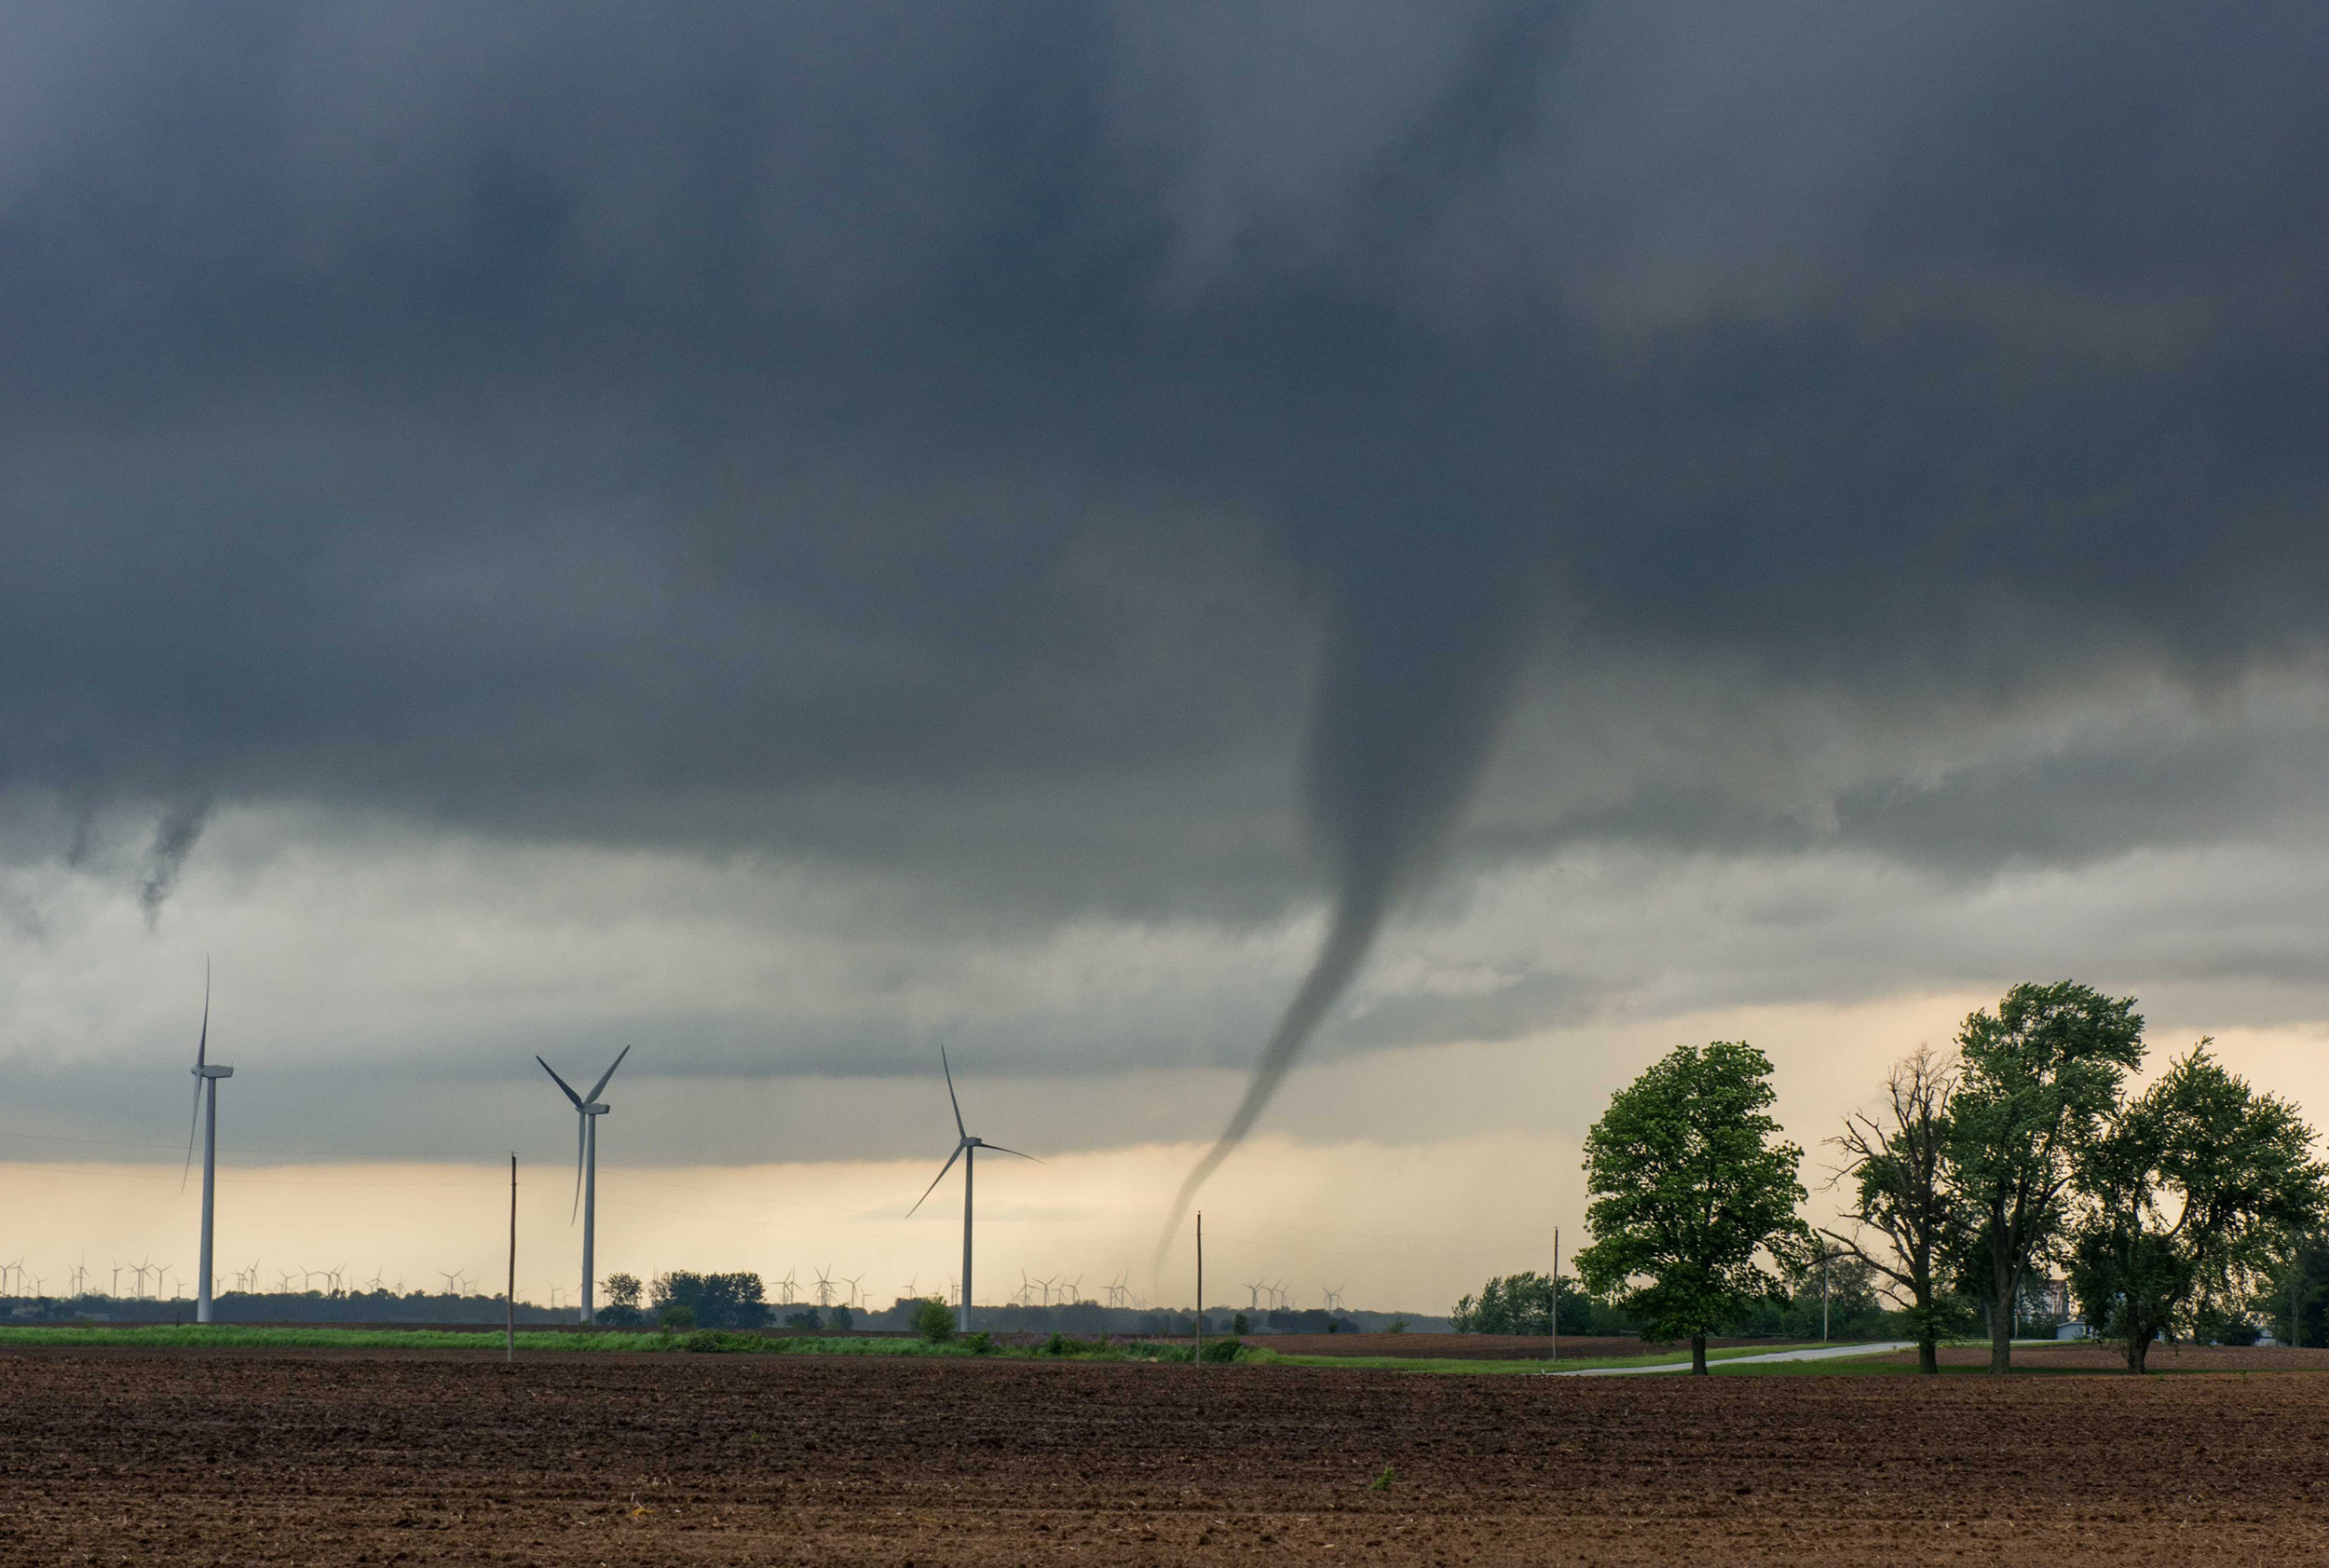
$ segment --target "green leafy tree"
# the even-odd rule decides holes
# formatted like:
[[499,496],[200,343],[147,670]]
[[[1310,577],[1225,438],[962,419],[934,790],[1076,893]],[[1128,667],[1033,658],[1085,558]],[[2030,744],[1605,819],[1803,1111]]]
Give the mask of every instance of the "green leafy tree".
[[2329,1347],[2329,1239],[2317,1232],[2293,1239],[2272,1276],[2247,1304],[2254,1316],[2268,1325],[2280,1343],[2295,1346]]
[[946,1302],[934,1297],[920,1302],[915,1309],[913,1321],[916,1333],[930,1343],[945,1343],[952,1339],[956,1331],[955,1316]]
[[2018,985],[2007,993],[1995,1013],[1977,1012],[1967,1018],[1957,1040],[1961,1073],[1950,1110],[1946,1179],[1956,1198],[1957,1275],[1989,1313],[1992,1372],[2009,1371],[2015,1304],[2033,1262],[2053,1255],[2066,1224],[2066,1192],[2077,1149],[2118,1101],[2125,1074],[2141,1062],[2143,1021],[2132,998],[2113,999],[2075,981]]
[[1785,1282],[1760,1261],[1766,1256],[1781,1268],[1800,1266],[1811,1252],[1811,1232],[1794,1213],[1806,1195],[1797,1178],[1802,1153],[1766,1111],[1776,1099],[1764,1054],[1744,1043],[1714,1042],[1704,1048],[1679,1046],[1618,1093],[1587,1137],[1585,1168],[1593,1200],[1586,1217],[1595,1240],[1575,1258],[1579,1278],[1589,1292],[1613,1299],[1639,1318],[1645,1339],[1690,1339],[1694,1374],[1706,1373],[1706,1338],[1760,1301],[1786,1298]]
[[[1829,1140],[1846,1155],[1837,1179],[1849,1182],[1854,1197],[1851,1233],[1823,1233],[1871,1271],[1877,1289],[1889,1298],[1918,1339],[1919,1372],[1938,1373],[1938,1342],[1962,1318],[1964,1304],[1946,1288],[1950,1261],[1957,1255],[1958,1208],[1946,1179],[1952,1105],[1958,1083],[1954,1064],[1922,1046],[1893,1068],[1886,1081],[1886,1104],[1877,1114],[1851,1113],[1843,1133]],[[1870,1232],[1882,1240],[1872,1246]]]
[[2213,1060],[2204,1041],[2137,1098],[2116,1112],[2079,1151],[2074,1182],[2082,1207],[2072,1235],[2070,1281],[2091,1323],[2124,1344],[2129,1370],[2142,1373],[2150,1343],[2238,1311],[2292,1249],[2295,1239],[2320,1222],[2329,1193],[2328,1174],[2312,1156],[2313,1134],[2288,1102],[2258,1092]]
[[602,1284],[607,1303],[614,1306],[635,1309],[639,1305],[643,1286],[638,1278],[627,1273],[618,1273],[608,1276]]
[[1459,1300],[1451,1315],[1451,1327],[1458,1332],[1528,1335],[1546,1335],[1556,1332],[1584,1334],[1591,1329],[1590,1302],[1565,1275],[1558,1283],[1549,1276],[1532,1272],[1489,1279],[1477,1298],[1468,1294]]
[[1791,1339],[1868,1339],[1886,1336],[1893,1328],[1877,1288],[1881,1278],[1874,1268],[1850,1252],[1832,1249],[1822,1257],[1815,1257],[1795,1276],[1793,1296],[1779,1316],[1778,1334]]
[[707,1329],[747,1329],[764,1327],[771,1318],[760,1275],[753,1273],[702,1274],[688,1271],[673,1271],[658,1276],[650,1287],[659,1321],[669,1321],[668,1307],[686,1306],[698,1326]]

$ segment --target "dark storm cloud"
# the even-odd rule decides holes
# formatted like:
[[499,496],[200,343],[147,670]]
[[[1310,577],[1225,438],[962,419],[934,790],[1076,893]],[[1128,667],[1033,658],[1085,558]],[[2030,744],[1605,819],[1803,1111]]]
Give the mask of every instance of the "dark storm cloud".
[[[2316,7],[1667,7],[1663,6],[976,6],[16,7],[0,55],[0,777],[75,801],[138,801],[185,824],[207,800],[319,799],[518,835],[760,851],[873,866],[1043,918],[1087,907],[1272,912],[1323,879],[1342,899],[1322,994],[1448,840],[1531,661],[1717,672],[1747,716],[1788,692],[1825,691],[1888,734],[1986,722],[2140,676],[2207,692],[2317,646],[2325,568],[2323,266],[2329,21]],[[1930,859],[2094,852],[2189,823],[2127,781],[2068,759],[1994,810],[1872,765],[1830,795],[1830,832]],[[1555,755],[1546,798],[1573,766],[1611,780],[1594,808],[1545,812],[1546,836],[1769,841],[1765,807],[1722,768],[1678,783],[1642,755]],[[1280,805],[1299,754],[1315,866],[1305,874]],[[2077,831],[1986,831],[2036,800]]]

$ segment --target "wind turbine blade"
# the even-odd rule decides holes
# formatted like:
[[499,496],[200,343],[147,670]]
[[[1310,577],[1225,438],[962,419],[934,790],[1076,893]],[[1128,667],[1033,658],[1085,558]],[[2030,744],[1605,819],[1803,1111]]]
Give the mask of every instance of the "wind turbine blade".
[[586,1139],[588,1130],[588,1118],[586,1114],[578,1113],[578,1156],[576,1182],[572,1211],[570,1215],[570,1225],[578,1217],[583,1179]]
[[989,1142],[982,1141],[979,1147],[1029,1160],[1034,1163],[1046,1163],[1036,1157]]
[[583,1102],[581,1098],[566,1082],[552,1069],[546,1061],[538,1055],[537,1059],[566,1096],[579,1109]]
[[961,1155],[967,1144],[959,1143],[933,1180],[909,1210],[906,1217],[910,1218],[950,1170],[952,1166]]
[[605,1087],[627,1055],[631,1046],[627,1044],[594,1085],[587,1098],[591,1102],[596,1102],[600,1093]]
[[[197,1070],[185,1160],[182,1172],[181,1192],[184,1191],[190,1179],[191,1158],[199,1120],[203,1081]],[[207,1021],[211,987],[210,961],[206,957],[205,997],[200,1032],[198,1036],[197,1070],[206,1065]]]
[[192,1115],[190,1120],[189,1136],[184,1165],[182,1173],[181,1192],[184,1193],[190,1179],[191,1160],[198,1126],[204,1081],[197,1076],[195,1086]]
[[959,1102],[951,1081],[950,1069],[945,1047],[942,1043],[942,1069],[945,1072],[954,1116],[957,1122],[959,1137],[967,1140],[968,1135],[960,1111]]

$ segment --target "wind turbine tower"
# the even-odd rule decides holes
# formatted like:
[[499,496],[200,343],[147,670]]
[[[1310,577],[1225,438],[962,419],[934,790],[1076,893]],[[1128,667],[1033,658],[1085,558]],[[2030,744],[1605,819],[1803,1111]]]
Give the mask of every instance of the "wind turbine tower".
[[[212,1322],[212,1282],[215,1169],[215,1104],[218,1080],[233,1076],[234,1068],[207,1063],[207,1024],[211,987],[209,968],[206,961],[204,1006],[196,1063],[191,1070],[197,1081],[194,1112],[200,1123],[203,1156],[197,1308],[197,1323],[207,1324]],[[187,1164],[191,1164],[195,1129],[190,1126]]]
[[579,1321],[586,1324],[594,1322],[594,1260],[595,1120],[610,1109],[598,1098],[632,1047],[626,1045],[586,1097],[579,1095],[539,1057],[536,1058],[574,1105],[579,1116],[578,1139],[577,1195],[582,1228],[582,1274]]
[[960,1113],[959,1100],[951,1082],[950,1066],[942,1044],[942,1065],[958,1129],[958,1143],[933,1181],[908,1212],[908,1219],[944,1179],[957,1159],[964,1161],[965,1185],[963,1230],[963,1261],[958,1326],[960,1332],[970,1332],[973,1295],[973,1200],[974,1152],[981,1147],[1032,1161],[1036,1158],[969,1135]]

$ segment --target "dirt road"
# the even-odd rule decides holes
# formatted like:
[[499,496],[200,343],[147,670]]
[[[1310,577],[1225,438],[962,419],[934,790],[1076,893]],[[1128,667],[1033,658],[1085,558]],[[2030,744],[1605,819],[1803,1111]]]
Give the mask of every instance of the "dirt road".
[[2175,1377],[1572,1379],[1440,1377],[1319,1370],[710,1357],[545,1357],[508,1374],[486,1358],[73,1354],[0,1355],[0,1562],[698,1564],[1324,1561],[1600,1563],[2278,1562],[2329,1560],[2329,1499],[2319,1457],[2329,1442],[2329,1380],[2309,1373]]

